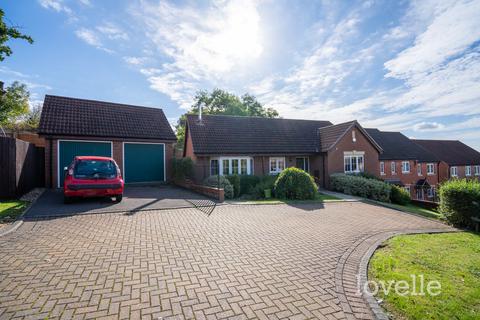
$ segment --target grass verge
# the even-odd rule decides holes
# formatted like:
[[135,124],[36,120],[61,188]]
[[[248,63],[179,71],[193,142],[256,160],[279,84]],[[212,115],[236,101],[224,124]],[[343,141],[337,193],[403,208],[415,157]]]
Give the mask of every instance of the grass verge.
[[26,208],[28,204],[28,202],[26,201],[14,200],[10,201],[1,201],[0,204],[0,223],[5,223],[10,222],[14,220],[20,215],[23,213]]
[[380,202],[367,199],[366,201],[371,203],[390,208],[398,210],[416,214],[426,217],[436,219],[442,220],[443,218],[442,214],[433,210],[425,208],[415,205],[411,203],[406,205],[402,205],[390,203]]
[[416,286],[420,289],[420,282],[419,275],[423,275],[425,286],[429,281],[438,280],[441,285],[441,292],[438,296],[424,295],[397,295],[392,289],[387,296],[380,290],[379,297],[384,300],[385,309],[399,319],[480,319],[480,234],[461,232],[460,233],[428,234],[397,236],[385,242],[383,247],[377,250],[369,264],[369,280],[383,281],[387,283],[392,280],[396,282],[404,280],[411,284],[411,275],[417,275]]

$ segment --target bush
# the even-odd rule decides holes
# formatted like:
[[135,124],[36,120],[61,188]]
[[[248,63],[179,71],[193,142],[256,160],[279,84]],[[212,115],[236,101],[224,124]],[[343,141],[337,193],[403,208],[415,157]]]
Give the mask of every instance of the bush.
[[249,195],[250,195],[255,199],[264,199],[265,197],[265,192],[263,192],[267,189],[271,190],[273,197],[274,189],[274,184],[278,176],[276,175],[266,175],[258,178],[258,182],[250,189]]
[[317,186],[314,181],[313,177],[306,172],[297,168],[291,167],[282,171],[278,177],[274,185],[275,195],[278,198],[283,199],[304,200],[309,199],[314,200],[317,193]]
[[400,204],[401,205],[405,205],[409,203],[410,201],[410,194],[404,189],[398,186],[392,184],[391,189],[390,199],[392,203]]
[[337,174],[332,174],[330,177],[330,185],[333,190],[352,195],[357,196],[368,198],[374,200],[385,202],[390,202],[391,186],[384,182],[376,180],[353,175]]
[[260,182],[260,177],[252,175],[241,175],[240,178],[240,195],[250,194],[253,192],[253,188]]
[[372,174],[368,172],[362,172],[358,173],[355,173],[352,175],[362,177],[369,179],[371,179],[379,181],[383,181],[383,180],[373,174]]
[[173,169],[174,179],[177,180],[181,180],[190,179],[192,178],[194,174],[194,170],[193,166],[194,166],[192,159],[188,157],[184,158],[176,159],[173,159]]
[[204,180],[204,185],[212,187],[220,188],[224,188],[225,198],[230,199],[234,197],[234,190],[232,185],[226,177],[224,176],[223,176],[214,175],[209,177]]
[[440,186],[439,194],[440,202],[439,211],[445,216],[448,221],[454,225],[462,227],[472,227],[473,225],[471,218],[473,216],[480,218],[480,183],[474,180],[469,180],[463,179],[461,180],[455,179],[446,182]]
[[230,183],[233,187],[234,193],[234,197],[236,198],[240,196],[240,177],[237,175],[230,175],[225,177],[230,181]]

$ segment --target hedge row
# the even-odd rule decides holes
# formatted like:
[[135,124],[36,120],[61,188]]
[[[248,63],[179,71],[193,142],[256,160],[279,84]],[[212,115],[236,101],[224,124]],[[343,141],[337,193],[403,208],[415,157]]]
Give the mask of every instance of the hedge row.
[[461,227],[473,227],[472,217],[480,218],[480,185],[479,181],[462,179],[462,180],[455,179],[446,182],[441,185],[439,192],[440,201],[439,210],[447,219],[451,224]]
[[374,200],[385,202],[390,202],[391,187],[392,186],[384,182],[359,176],[352,175],[338,174],[332,174],[330,177],[330,185],[333,190],[352,195],[367,198]]

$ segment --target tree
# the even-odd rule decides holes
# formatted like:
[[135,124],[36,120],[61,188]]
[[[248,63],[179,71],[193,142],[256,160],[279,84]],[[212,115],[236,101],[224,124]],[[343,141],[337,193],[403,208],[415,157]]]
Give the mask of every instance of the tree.
[[36,104],[22,117],[18,125],[18,129],[25,130],[35,130],[38,128],[40,120],[42,109],[42,105],[40,104]]
[[16,26],[7,26],[4,20],[4,11],[0,8],[0,61],[4,60],[6,56],[11,56],[12,52],[11,48],[5,44],[8,40],[13,39],[22,39],[26,41],[31,44],[33,43],[33,39],[29,36],[21,33]]
[[261,117],[274,118],[279,116],[278,112],[272,108],[267,108],[257,101],[253,95],[245,94],[240,97],[220,89],[215,89],[211,92],[205,91],[199,91],[195,96],[193,104],[189,111],[181,116],[176,125],[176,130],[178,142],[177,144],[178,148],[182,149],[185,141],[185,126],[186,114],[198,114],[200,104],[203,104],[202,113],[207,114],[219,115],[220,114],[226,115],[247,116],[256,116]]
[[29,111],[29,93],[25,84],[21,84],[15,80],[10,86],[5,89],[4,93],[0,95],[0,126],[14,126],[17,121],[20,117],[25,116]]

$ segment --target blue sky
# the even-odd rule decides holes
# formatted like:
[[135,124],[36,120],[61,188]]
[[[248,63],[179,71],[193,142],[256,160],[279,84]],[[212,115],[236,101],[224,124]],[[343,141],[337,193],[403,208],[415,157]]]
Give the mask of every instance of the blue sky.
[[7,84],[19,80],[29,85],[33,103],[42,101],[45,93],[158,107],[162,107],[172,123],[188,108],[196,91],[218,87],[240,95],[247,92],[256,95],[261,102],[277,109],[282,117],[329,120],[335,123],[356,119],[364,126],[402,132],[416,138],[458,139],[480,150],[480,10],[480,1],[267,1],[158,1],[140,0],[124,1],[102,0],[27,0],[3,2],[1,6],[9,20],[35,39],[34,46],[18,41],[10,43],[15,53],[0,64],[0,76]]

